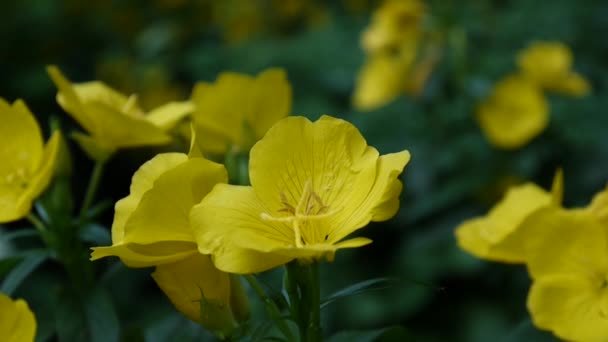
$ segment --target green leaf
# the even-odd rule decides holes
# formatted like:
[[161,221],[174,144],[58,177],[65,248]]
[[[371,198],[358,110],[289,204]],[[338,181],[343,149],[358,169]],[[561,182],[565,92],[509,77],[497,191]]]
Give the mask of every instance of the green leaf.
[[400,326],[396,326],[373,330],[361,330],[345,331],[337,333],[327,340],[330,342],[350,342],[355,341],[359,342],[392,341],[407,341],[408,337],[407,330]]
[[534,326],[529,318],[524,320],[515,327],[511,333],[506,336],[503,339],[499,339],[500,342],[514,342],[525,341],[548,342],[555,342],[560,341],[550,333],[545,331],[540,330]]
[[29,275],[45,260],[50,256],[46,250],[33,250],[26,253],[24,259],[15,267],[8,274],[0,287],[0,291],[10,296]]
[[119,322],[115,308],[111,298],[105,288],[100,287],[96,287],[89,295],[83,304],[88,328],[91,339],[89,340],[95,342],[118,341],[119,337],[120,327]]
[[99,246],[111,245],[111,235],[108,229],[101,225],[93,223],[86,225],[82,227],[79,233],[80,240]]
[[21,229],[14,231],[2,234],[2,239],[5,240],[10,240],[17,239],[25,237],[25,238],[29,238],[33,237],[38,236],[38,232],[33,228],[21,228]]
[[325,298],[321,303],[321,309],[328,305],[334,301],[343,298],[367,292],[385,289],[389,288],[395,285],[398,280],[393,278],[375,278],[367,280],[351,285],[339,290]]

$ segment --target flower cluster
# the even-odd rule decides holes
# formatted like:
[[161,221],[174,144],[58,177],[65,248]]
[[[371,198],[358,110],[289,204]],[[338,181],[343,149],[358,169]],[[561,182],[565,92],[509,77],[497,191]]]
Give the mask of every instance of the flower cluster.
[[517,149],[527,144],[547,127],[549,120],[549,104],[543,92],[553,92],[578,97],[586,95],[590,90],[588,82],[580,75],[572,71],[573,56],[567,45],[557,42],[535,42],[518,54],[517,59],[518,71],[505,77],[495,85],[489,96],[478,106],[476,116],[483,133],[491,144],[502,149]]
[[608,334],[608,329],[605,323],[608,311],[608,258],[608,205],[608,189],[598,193],[587,207],[570,209],[561,206],[563,187],[562,174],[558,173],[555,178],[552,191],[548,193],[536,185],[529,183],[511,189],[506,195],[487,215],[466,221],[456,229],[456,237],[461,248],[477,257],[494,261],[525,264],[532,279],[532,284],[528,296],[528,309],[536,326],[550,331],[560,338],[571,341],[602,341]]

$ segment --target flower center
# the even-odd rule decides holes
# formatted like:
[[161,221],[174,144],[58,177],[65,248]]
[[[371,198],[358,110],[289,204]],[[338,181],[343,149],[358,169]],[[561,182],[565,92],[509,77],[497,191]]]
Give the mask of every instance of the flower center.
[[329,206],[325,204],[319,195],[313,190],[312,182],[308,179],[299,200],[295,206],[290,203],[284,193],[280,193],[280,202],[284,206],[277,211],[288,215],[278,217],[265,213],[261,213],[260,217],[264,220],[278,222],[285,222],[291,224],[295,235],[295,246],[300,248],[307,244],[312,244],[327,240],[327,236],[321,236],[319,229],[310,224],[312,221],[328,217],[339,211],[339,209],[330,210]]

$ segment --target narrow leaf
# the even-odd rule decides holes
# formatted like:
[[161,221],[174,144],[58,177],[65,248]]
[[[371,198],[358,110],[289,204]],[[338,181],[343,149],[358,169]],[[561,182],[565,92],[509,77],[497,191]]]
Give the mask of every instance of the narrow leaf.
[[49,256],[48,252],[44,250],[33,250],[27,253],[26,252],[24,259],[10,271],[0,286],[0,291],[10,296],[29,275]]

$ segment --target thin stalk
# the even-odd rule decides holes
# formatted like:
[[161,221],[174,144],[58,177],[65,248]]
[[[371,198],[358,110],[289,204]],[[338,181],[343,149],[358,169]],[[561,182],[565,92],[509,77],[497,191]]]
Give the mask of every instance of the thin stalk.
[[250,275],[242,275],[260,299],[264,304],[268,313],[275,322],[276,322],[279,329],[287,339],[289,341],[296,341],[295,337],[292,333],[285,321],[282,317],[279,309],[274,301],[268,296],[264,290],[257,281],[254,276]]
[[47,230],[46,226],[45,225],[38,217],[31,213],[29,213],[26,217],[29,222],[33,224],[33,225],[40,234],[45,234]]
[[92,203],[100,183],[106,161],[96,161],[86,192],[80,212],[80,218],[82,219],[86,212],[88,210]]
[[319,262],[313,262],[309,267],[309,276],[310,274],[309,283],[310,299],[311,303],[310,308],[310,318],[307,335],[308,341],[322,341],[322,332],[320,322],[320,287],[319,266]]

